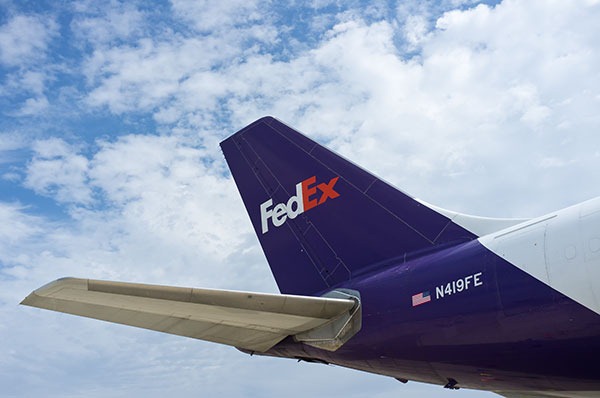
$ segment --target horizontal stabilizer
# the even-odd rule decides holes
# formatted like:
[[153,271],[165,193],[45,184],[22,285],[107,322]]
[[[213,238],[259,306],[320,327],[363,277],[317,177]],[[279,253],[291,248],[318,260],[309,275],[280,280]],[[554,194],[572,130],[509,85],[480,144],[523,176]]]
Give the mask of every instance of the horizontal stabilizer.
[[298,334],[312,330],[351,313],[356,304],[353,298],[325,298],[205,289],[173,287],[71,278],[63,278],[50,283],[32,292],[21,304],[178,335],[225,344],[252,351],[265,352],[287,336]]

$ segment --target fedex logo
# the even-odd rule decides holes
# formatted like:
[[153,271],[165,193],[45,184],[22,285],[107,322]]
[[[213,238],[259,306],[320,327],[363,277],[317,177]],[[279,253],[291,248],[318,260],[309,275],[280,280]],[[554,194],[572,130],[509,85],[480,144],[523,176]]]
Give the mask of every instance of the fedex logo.
[[286,203],[280,203],[273,207],[273,200],[269,199],[260,205],[261,223],[262,231],[263,235],[269,231],[269,218],[275,227],[283,225],[288,218],[294,219],[300,214],[317,206],[322,204],[329,199],[333,199],[341,196],[333,189],[339,178],[334,176],[328,183],[316,183],[316,176],[312,176],[297,184],[296,185],[296,195],[290,197]]

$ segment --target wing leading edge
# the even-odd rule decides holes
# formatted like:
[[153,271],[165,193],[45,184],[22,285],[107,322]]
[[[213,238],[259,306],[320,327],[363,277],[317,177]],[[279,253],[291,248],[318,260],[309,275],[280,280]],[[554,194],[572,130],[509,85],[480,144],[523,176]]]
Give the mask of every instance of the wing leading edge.
[[348,325],[357,311],[358,300],[351,295],[337,294],[340,298],[285,295],[207,289],[187,288],[70,278],[62,278],[37,289],[24,299],[21,304],[127,325],[229,345],[248,350],[260,352],[266,351],[288,336],[313,336],[317,332],[330,329],[341,322],[342,328],[337,330],[337,334],[343,333],[342,329]]

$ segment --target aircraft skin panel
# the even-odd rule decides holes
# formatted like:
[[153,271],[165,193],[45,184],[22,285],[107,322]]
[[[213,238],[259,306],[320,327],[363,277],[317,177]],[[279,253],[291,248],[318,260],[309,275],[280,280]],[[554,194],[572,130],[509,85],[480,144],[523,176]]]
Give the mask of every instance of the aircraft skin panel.
[[[308,347],[298,347],[285,339],[266,354],[279,356],[309,356],[331,363],[365,370],[398,378],[445,384],[449,378],[459,381],[459,387],[489,390],[524,391],[562,390],[567,391],[600,391],[598,354],[600,350],[600,316],[500,257],[476,240],[399,264],[383,271],[351,281],[346,287],[362,292],[363,318],[361,331],[335,353],[323,353]],[[429,291],[430,300],[414,306],[413,296]]]
[[497,218],[483,217],[463,214],[438,207],[417,198],[414,199],[417,201],[447,217],[453,222],[480,237],[493,233],[530,220],[530,218]]
[[480,239],[481,243],[490,250],[544,283],[600,315],[600,244],[600,233],[597,226],[600,225],[600,199],[594,199],[494,233]]
[[[546,228],[556,214],[532,220],[486,219],[442,210],[411,197],[272,118],[267,117],[259,120],[224,141],[221,145],[249,215],[279,286],[283,292],[299,289],[306,295],[342,287],[360,291],[363,305],[363,328],[335,353],[325,353],[310,347],[299,346],[287,338],[269,351],[268,355],[312,357],[323,361],[397,377],[443,384],[456,379],[461,387],[511,391],[572,390],[595,391],[600,389],[599,370],[595,359],[600,349],[600,321],[589,292],[578,293],[588,298],[581,300],[572,286],[593,284],[576,269],[568,280],[551,284],[553,272],[560,272],[560,266],[547,268],[546,259],[552,257],[546,244],[553,232]],[[326,197],[323,205],[298,214],[288,208],[295,196],[306,196],[303,186],[295,190],[296,182],[312,175],[325,183],[334,181],[335,198]],[[341,264],[348,272],[329,277],[327,264]],[[260,205],[275,206],[280,203],[280,212],[265,213]],[[587,245],[600,251],[600,239]],[[299,273],[292,282],[284,278],[290,273]],[[584,258],[594,258],[595,253],[591,248]],[[584,268],[591,275],[589,260]],[[564,215],[567,224],[575,218]],[[487,243],[494,236],[495,246]],[[588,209],[592,216],[598,210]],[[308,239],[315,233],[318,239]]]
[[69,278],[64,278],[51,283],[35,291],[23,300],[22,304],[133,326],[225,344],[260,352],[266,351],[288,335],[294,335],[322,325],[351,309],[356,303],[352,300],[327,298],[301,297],[286,295],[273,295],[256,293],[170,287]]
[[[265,116],[223,141],[221,146],[245,206],[282,295],[161,287],[75,279],[61,280],[35,291],[23,301],[27,304],[232,345],[251,353],[333,364],[407,380],[423,381],[451,388],[468,388],[494,391],[510,397],[600,397],[600,229],[600,198],[534,219],[486,219],[443,210],[413,198],[277,120]],[[322,334],[336,336],[337,349],[330,351],[297,336]],[[360,301],[317,297],[346,290]],[[351,314],[360,307],[360,320]]]
[[414,252],[433,249],[440,245],[475,239],[476,235],[454,223],[447,217],[422,204],[356,165],[313,141],[272,117],[264,117],[229,137],[220,144],[247,211],[281,292],[291,294],[318,295],[371,269],[384,267],[393,259]]

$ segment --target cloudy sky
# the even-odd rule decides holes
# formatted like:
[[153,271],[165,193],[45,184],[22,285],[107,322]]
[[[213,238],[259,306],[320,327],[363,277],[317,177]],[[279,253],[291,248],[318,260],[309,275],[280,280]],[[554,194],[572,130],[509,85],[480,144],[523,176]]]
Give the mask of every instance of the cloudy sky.
[[489,393],[445,390],[334,367],[247,356],[228,347],[18,306],[30,291],[56,278],[68,276],[190,286],[276,292],[276,288],[218,146],[219,141],[263,115],[273,115],[419,198],[445,208],[478,215],[518,217],[536,216],[600,195],[600,3],[595,0],[551,1],[543,0],[511,1],[442,0],[438,1],[338,1],[282,2],[257,0],[142,2],[130,1],[0,1],[0,383],[2,396],[162,397],[166,394],[247,397],[328,395],[350,397],[489,397]]

